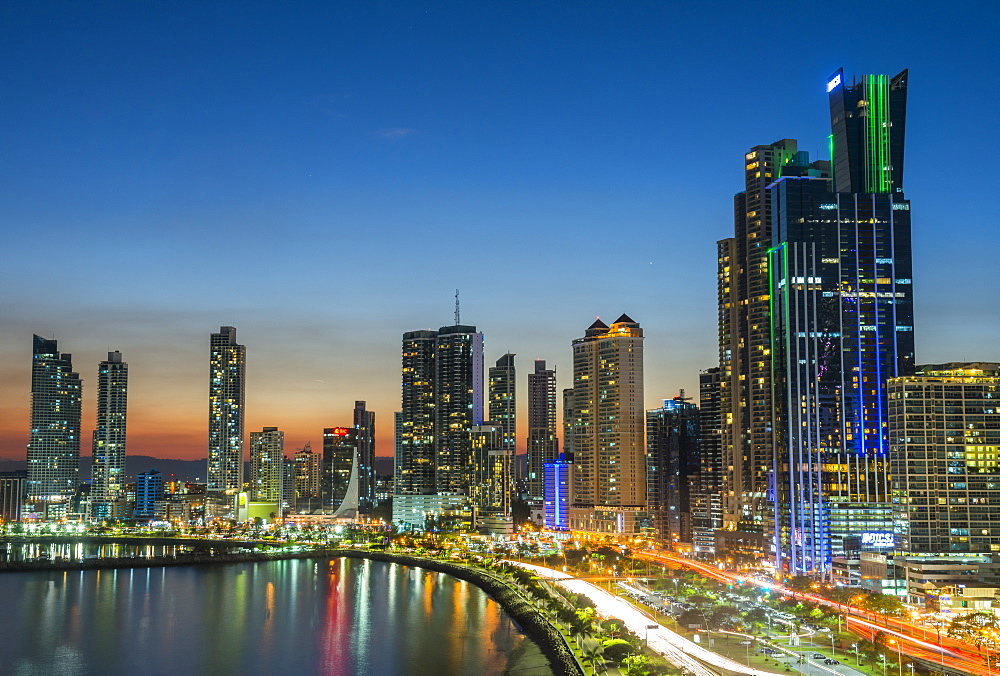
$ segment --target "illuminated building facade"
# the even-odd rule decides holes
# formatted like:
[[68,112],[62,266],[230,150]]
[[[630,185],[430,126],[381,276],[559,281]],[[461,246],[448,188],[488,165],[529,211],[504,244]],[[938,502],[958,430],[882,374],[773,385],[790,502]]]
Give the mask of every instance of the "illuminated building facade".
[[358,512],[362,514],[369,514],[375,505],[375,412],[367,410],[365,401],[355,401],[354,416],[354,426],[357,431],[358,447]]
[[721,377],[720,400],[723,421],[722,434],[724,474],[723,501],[725,529],[760,533],[771,518],[772,510],[768,492],[773,450],[772,419],[771,353],[769,329],[768,250],[771,245],[772,218],[770,196],[764,188],[780,175],[781,168],[798,152],[796,140],[785,139],[751,148],[744,156],[744,190],[734,197],[734,237],[719,241],[717,250],[719,345]]
[[164,497],[164,480],[162,474],[154,468],[136,476],[136,491],[134,517],[144,519],[153,519],[156,515],[156,503]]
[[284,480],[284,433],[275,427],[264,427],[261,432],[250,432],[250,500],[257,502],[280,503],[284,496],[283,486]]
[[[461,518],[462,504],[469,506],[470,491],[476,480],[476,465],[471,434],[473,427],[484,424],[484,391],[483,335],[474,326],[462,325],[456,321],[455,325],[443,327],[436,331],[428,330],[403,333],[402,347],[402,405],[397,424],[393,511],[393,521],[413,528],[424,528],[427,522],[439,523],[438,516],[448,512],[448,519]],[[444,496],[442,500],[424,499],[416,496]]]
[[34,335],[31,392],[31,432],[27,452],[27,498],[31,510],[41,518],[62,518],[69,510],[71,501],[77,490],[79,477],[82,384],[78,373],[73,371],[71,354],[59,354],[57,342]]
[[223,325],[218,333],[210,334],[210,352],[207,489],[206,510],[212,516],[225,516],[234,514],[235,496],[242,490],[244,461],[245,385],[246,347],[236,342],[236,328]]
[[434,407],[435,489],[438,494],[466,494],[473,479],[472,472],[473,468],[470,432],[473,426],[484,423],[483,387],[484,383],[483,334],[476,331],[476,326],[456,325],[438,329],[435,362]]
[[622,315],[609,327],[598,319],[586,331],[584,337],[573,340],[573,414],[572,443],[574,458],[570,528],[581,533],[625,535],[639,533],[646,519],[645,420],[643,405],[643,332],[639,325],[626,315]]
[[434,449],[435,431],[435,375],[437,331],[425,330],[404,333],[402,341],[402,409],[399,413],[397,423],[394,487],[394,495],[433,495],[435,491],[435,453]]
[[475,522],[477,527],[490,533],[513,532],[513,523],[511,519],[511,496],[513,491],[512,472],[513,451],[504,447],[505,434],[503,426],[489,422],[482,425],[476,425],[471,428],[470,435],[473,451],[474,481],[470,487],[470,497],[475,510]]
[[547,461],[543,466],[544,478],[544,525],[548,530],[565,531],[569,529],[570,488],[572,465],[561,459]]
[[24,502],[27,473],[24,469],[12,472],[0,472],[0,519],[5,523],[11,523],[20,521]]
[[309,511],[320,506],[322,467],[322,455],[312,451],[311,444],[306,443],[304,447],[296,452],[294,457],[295,469],[295,497],[298,508]]
[[697,494],[700,471],[700,415],[696,405],[684,399],[682,395],[662,402],[664,407],[646,411],[646,471],[648,512],[653,521],[657,539],[670,545],[693,544],[693,502]]
[[502,433],[501,447],[510,452],[511,456],[516,452],[516,383],[515,354],[507,353],[497,360],[495,366],[489,368],[488,377],[489,417],[490,424],[499,427]]
[[935,555],[986,554],[1000,552],[1000,512],[1000,364],[979,362],[918,366],[914,375],[890,379],[888,386],[892,498],[896,539],[895,550],[910,555]]
[[92,480],[91,495],[92,517],[96,519],[111,518],[111,503],[123,498],[125,464],[128,380],[128,364],[122,361],[121,352],[108,352],[108,360],[100,362],[98,369],[97,405],[96,428],[93,435],[92,456]]
[[700,461],[696,491],[692,498],[692,528],[693,552],[700,556],[715,554],[715,532],[723,528],[722,491],[724,473],[722,453],[722,424],[720,403],[721,371],[718,367],[702,371],[699,378],[699,407],[700,429],[699,439]]
[[338,509],[346,497],[359,442],[359,433],[355,427],[335,427],[323,429],[323,452],[321,489],[323,509],[327,511]]
[[528,374],[528,382],[527,395],[528,399],[527,476],[528,496],[530,500],[537,503],[544,499],[545,479],[544,471],[545,463],[555,461],[559,450],[557,434],[556,373],[555,369],[547,369],[545,360],[535,360],[534,373]]
[[891,530],[891,507],[889,495],[888,379],[912,373],[914,355],[909,204],[902,192],[902,150],[904,132],[906,71],[892,79],[872,74],[849,86],[838,71],[828,84],[831,100],[833,173],[826,162],[810,163],[803,152],[782,168],[782,176],[767,187],[774,220],[769,258],[775,409],[774,495],[776,503],[773,539],[777,566],[791,574],[829,575],[832,557],[845,554],[845,540],[865,533]]

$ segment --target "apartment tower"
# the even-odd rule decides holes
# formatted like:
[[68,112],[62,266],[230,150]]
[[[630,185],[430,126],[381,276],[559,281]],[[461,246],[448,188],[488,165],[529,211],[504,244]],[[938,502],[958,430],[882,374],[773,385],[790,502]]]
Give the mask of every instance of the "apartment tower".
[[92,455],[92,482],[91,493],[92,515],[94,519],[106,519],[112,516],[111,503],[124,498],[128,377],[128,365],[123,361],[120,351],[108,352],[108,359],[99,363],[98,375],[96,429],[93,434]]
[[30,510],[41,517],[53,519],[62,518],[68,513],[79,482],[82,384],[78,373],[73,371],[71,354],[59,354],[57,342],[34,335],[33,340],[31,395],[31,432],[27,452],[27,499]]
[[645,519],[646,495],[645,458],[645,420],[643,402],[643,333],[638,323],[623,314],[609,327],[598,319],[586,331],[584,336],[573,341],[573,412],[572,442],[574,457],[570,529],[585,534],[606,534],[625,536],[639,532]]

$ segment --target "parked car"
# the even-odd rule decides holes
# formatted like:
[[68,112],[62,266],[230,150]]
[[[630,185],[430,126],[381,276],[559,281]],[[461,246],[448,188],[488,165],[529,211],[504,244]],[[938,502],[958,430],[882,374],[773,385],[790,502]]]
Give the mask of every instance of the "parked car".
[[839,665],[840,663],[839,661],[831,658],[828,658],[824,660],[824,664],[831,665]]
[[825,659],[824,655],[820,653],[813,653],[811,657],[814,659]]

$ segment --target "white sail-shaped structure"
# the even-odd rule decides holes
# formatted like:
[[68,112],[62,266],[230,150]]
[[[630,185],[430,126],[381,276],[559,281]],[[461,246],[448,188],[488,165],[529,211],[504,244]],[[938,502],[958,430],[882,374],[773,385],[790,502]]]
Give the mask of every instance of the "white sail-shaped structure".
[[358,472],[359,460],[357,449],[355,448],[354,452],[351,472],[347,489],[345,496],[341,504],[335,513],[333,518],[340,518],[355,519],[358,514],[360,494],[359,485],[359,476]]

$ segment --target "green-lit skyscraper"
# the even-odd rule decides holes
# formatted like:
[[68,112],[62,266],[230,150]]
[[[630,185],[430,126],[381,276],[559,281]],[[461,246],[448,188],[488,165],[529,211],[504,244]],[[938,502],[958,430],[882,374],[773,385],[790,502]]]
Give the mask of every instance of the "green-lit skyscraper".
[[909,203],[902,193],[902,166],[906,92],[906,70],[895,77],[868,75],[850,85],[839,70],[827,82],[831,111],[832,162],[810,162],[802,152],[781,168],[781,175],[767,187],[773,220],[769,254],[771,355],[774,408],[774,456],[772,470],[775,506],[774,548],[777,567],[789,574],[828,575],[831,557],[843,554],[848,540],[867,533],[892,531],[889,484],[888,379],[913,373],[914,354]]

